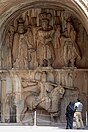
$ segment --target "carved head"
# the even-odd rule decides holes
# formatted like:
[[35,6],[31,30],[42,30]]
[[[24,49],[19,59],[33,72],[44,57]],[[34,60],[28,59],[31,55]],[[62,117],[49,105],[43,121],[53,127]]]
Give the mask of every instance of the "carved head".
[[61,86],[59,90],[60,94],[60,98],[62,98],[65,92],[65,89],[62,87]]
[[43,59],[43,64],[42,65],[43,67],[47,67],[48,65],[48,61],[45,59]]
[[52,16],[50,13],[42,12],[44,13],[40,13],[39,16],[40,22],[43,29],[43,30],[47,30],[47,29],[49,25],[49,21],[51,20]]
[[24,23],[23,19],[21,18],[19,18],[18,21],[18,33],[23,34],[25,32]]
[[9,29],[9,32],[12,34],[14,34],[14,26],[12,24]]
[[39,14],[39,19],[41,20],[45,20],[46,18],[49,22],[50,21],[52,17],[51,13],[48,13],[44,12]]
[[41,25],[43,29],[43,30],[47,30],[49,25],[49,23],[48,19],[44,19],[41,21]]

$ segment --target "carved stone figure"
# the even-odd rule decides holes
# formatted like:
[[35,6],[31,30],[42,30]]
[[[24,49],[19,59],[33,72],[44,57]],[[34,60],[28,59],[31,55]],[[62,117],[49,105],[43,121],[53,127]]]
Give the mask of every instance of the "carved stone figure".
[[55,32],[54,33],[54,48],[57,49],[58,49],[60,45],[60,41],[61,31],[60,18],[59,17],[55,17],[56,19],[54,27]]
[[[33,38],[33,46],[35,49],[36,51],[37,47],[37,31],[38,31],[40,27],[37,26],[37,17],[31,17],[31,27]],[[33,64],[34,68],[38,66],[37,61],[36,52],[34,52],[32,53],[33,59],[33,63],[31,62],[32,63],[31,66],[31,68]]]
[[33,35],[32,31],[30,27],[29,28],[28,26],[27,31],[24,35],[24,42],[26,47],[27,45],[27,50],[26,48],[27,52],[26,57],[27,58],[28,66],[29,69],[33,69],[34,61],[34,57],[36,49],[35,45],[34,44]]
[[81,60],[79,59],[81,59],[80,51],[76,42],[76,31],[75,31],[71,21],[71,18],[68,18],[67,21],[65,30],[64,35],[64,37],[60,38],[64,40],[60,40],[64,42],[63,46],[64,50],[64,59],[65,67],[75,67],[76,58],[77,59]]
[[69,38],[71,38],[72,41],[75,41],[76,39],[76,30],[75,32],[74,28],[72,24],[72,20],[70,16],[66,21],[65,30],[65,36]]
[[26,42],[25,43],[24,35],[25,31],[24,24],[22,18],[19,18],[18,22],[18,26],[17,31],[14,35],[13,46],[12,54],[13,56],[13,68],[19,68],[24,69],[24,68],[28,69],[28,46]]
[[36,47],[37,37],[37,32],[40,27],[37,26],[37,18],[36,17],[32,17],[31,20],[31,28],[33,35],[33,42],[35,47]]
[[62,59],[61,48],[60,38],[61,36],[61,27],[60,18],[59,17],[55,17],[56,19],[54,27],[55,32],[54,33],[54,39],[53,40],[55,52],[55,57],[56,57],[54,62],[54,66],[57,67],[57,64],[59,67]]
[[36,95],[32,94],[27,96],[24,102],[24,108],[21,114],[21,122],[24,117],[26,112],[27,112],[27,107],[29,110],[33,110],[37,108],[42,108],[46,110],[48,112],[54,115],[55,114],[59,112],[57,111],[61,108],[58,108],[58,103],[63,96],[63,95],[65,91],[65,90],[62,86],[55,84],[51,82],[47,82],[47,75],[46,71],[43,71],[41,75],[41,80],[39,81],[34,81],[37,82],[37,88],[41,89],[40,90],[40,91],[39,95]]
[[30,21],[29,23],[28,13],[27,11],[25,18],[26,16],[25,21],[25,25],[26,23],[25,27],[27,30],[27,31],[24,35],[25,42],[27,43],[28,47],[28,61],[29,69],[35,69],[37,67],[36,54],[37,40],[37,32],[40,27],[37,26],[37,18],[35,17],[31,17]]
[[[40,93],[36,101],[36,104],[34,104],[35,106],[33,107],[35,107],[43,100],[41,99],[45,99],[45,97],[49,97],[49,93],[55,88],[53,87],[57,85],[55,84],[54,84],[50,82],[51,83],[47,82],[47,73],[46,72],[42,72],[41,76],[41,80],[39,81],[38,82],[38,87],[39,87],[41,92]],[[49,107],[47,106],[46,106],[47,108]],[[46,105],[47,105],[47,104],[46,103]]]
[[75,62],[78,55],[78,53],[75,48],[71,40],[72,39],[66,39],[65,43],[64,44],[64,59],[65,67],[70,67],[68,66],[72,67],[75,67]]
[[41,13],[40,16],[41,24],[41,28],[38,30],[37,35],[37,56],[38,66],[42,66],[42,63],[45,58],[48,62],[51,61],[52,61],[52,64],[55,58],[55,56],[53,44],[52,42],[54,31],[50,25],[49,26],[49,21],[51,18],[51,14],[43,13]]
[[9,29],[6,35],[5,43],[2,47],[2,68],[4,69],[8,69],[6,68],[11,69],[12,67],[12,47],[13,43],[14,31],[14,27],[12,24],[9,28]]
[[10,48],[12,48],[13,44],[13,40],[15,29],[16,28],[12,25],[11,25],[9,30],[10,36],[9,40],[10,38],[9,43]]
[[[62,86],[62,88],[58,87],[56,87],[56,88],[52,90],[50,95],[52,99],[52,103],[51,102],[50,98],[49,97],[45,97],[44,99],[40,100],[42,101],[38,104],[37,108],[42,108],[46,110],[48,112],[54,116],[56,115],[57,117],[59,113],[58,114],[59,107],[58,109],[58,104],[60,101],[60,100],[62,97],[64,93],[64,90]],[[33,105],[35,101],[37,98],[37,96],[33,95],[29,95],[31,96],[27,96],[27,97],[24,102],[25,102],[24,107],[24,108],[21,114],[20,119],[22,121],[24,117],[26,112],[29,110],[30,111],[31,110],[35,110],[35,106],[34,108]],[[46,102],[48,104],[46,105]],[[45,107],[47,106],[48,106],[49,107]],[[52,106],[50,105],[52,104]]]
[[55,48],[59,48],[60,44],[60,37],[61,33],[60,32],[61,28],[60,25],[55,25],[54,28],[55,32],[54,37],[54,46]]

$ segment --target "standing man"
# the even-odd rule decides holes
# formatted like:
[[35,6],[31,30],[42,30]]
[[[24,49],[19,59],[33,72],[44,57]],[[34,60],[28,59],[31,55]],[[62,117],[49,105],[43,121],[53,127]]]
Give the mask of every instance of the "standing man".
[[66,108],[66,118],[67,122],[66,129],[72,129],[73,127],[73,119],[75,110],[74,109],[74,103],[72,102],[70,102]]
[[77,99],[77,101],[74,106],[74,107],[76,110],[74,115],[76,122],[76,127],[77,129],[84,128],[84,126],[82,118],[82,114],[80,113],[82,113],[83,105],[80,101],[80,99]]

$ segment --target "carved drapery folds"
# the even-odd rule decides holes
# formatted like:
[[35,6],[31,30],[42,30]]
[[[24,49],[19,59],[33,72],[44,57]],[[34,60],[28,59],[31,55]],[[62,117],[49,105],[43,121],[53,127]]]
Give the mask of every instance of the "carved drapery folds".
[[76,41],[76,31],[73,25],[72,20],[71,14],[68,14],[68,18],[64,18],[64,14],[60,11],[56,11],[52,10],[52,12],[47,12],[48,8],[46,11],[41,9],[36,9],[36,13],[33,13],[33,9],[25,12],[20,16],[16,19],[14,21],[9,28],[7,32],[5,47],[6,52],[4,55],[4,48],[2,45],[2,68],[5,69],[13,68],[18,69],[35,69],[38,67],[43,67],[41,66],[47,67],[52,66],[53,68],[72,67],[76,67],[76,61],[81,59],[81,54],[78,45]]
[[[63,10],[41,9],[36,9],[38,8],[34,9],[30,9],[23,13],[14,20],[10,25],[7,30],[6,38],[4,45],[1,46],[2,54],[1,61],[2,69],[6,69],[9,70],[14,73],[13,78],[17,80],[13,81],[14,89],[18,90],[20,96],[22,96],[21,101],[22,101],[24,105],[23,105],[19,108],[18,104],[16,104],[16,110],[18,113],[15,112],[15,114],[21,113],[19,114],[23,116],[17,116],[17,120],[19,123],[21,117],[21,121],[22,121],[24,117],[27,110],[32,111],[36,109],[40,110],[40,108],[46,111],[50,115],[58,118],[58,117],[61,113],[61,108],[62,98],[67,99],[70,97],[70,92],[73,93],[77,92],[74,87],[74,68],[78,66],[76,62],[81,59],[82,56],[80,52],[80,47],[79,49],[77,38],[77,34],[72,14]],[[16,100],[19,104],[19,100],[17,95]],[[74,100],[77,97],[73,97]],[[78,96],[78,92],[76,95]],[[15,72],[18,71],[18,73]],[[30,73],[32,72],[33,74]],[[20,93],[19,91],[20,88]]]
[[63,33],[63,35],[61,39],[61,41],[63,41],[64,56],[64,66],[67,67],[75,67],[76,58],[77,59],[81,60],[79,59],[81,59],[81,55],[80,51],[76,42],[76,31],[75,31],[73,26],[72,23],[71,17],[69,17],[66,21],[65,29]]
[[51,66],[53,63],[55,59],[54,47],[53,43],[53,39],[54,31],[52,26],[48,24],[50,23],[49,22],[51,18],[51,14],[49,13],[41,13],[39,17],[40,17],[41,27],[38,31],[37,38],[38,42],[37,40],[37,54],[38,66],[44,66],[43,62],[44,62],[45,59],[47,61],[47,65],[45,66]]

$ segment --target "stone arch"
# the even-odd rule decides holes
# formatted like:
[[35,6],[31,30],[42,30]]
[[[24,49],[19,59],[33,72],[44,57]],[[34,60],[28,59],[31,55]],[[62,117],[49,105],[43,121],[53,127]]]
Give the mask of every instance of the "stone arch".
[[85,13],[82,8],[81,8],[79,4],[72,0],[69,2],[70,1],[66,1],[64,0],[63,2],[59,0],[53,1],[54,0],[50,1],[35,1],[37,0],[31,1],[32,0],[28,1],[21,1],[19,0],[18,2],[16,1],[9,2],[9,0],[6,0],[5,3],[2,1],[1,6],[0,21],[0,29],[1,33],[0,36],[1,44],[2,44],[4,39],[6,28],[5,29],[3,28],[10,24],[11,21],[15,19],[13,18],[16,18],[19,14],[23,12],[29,8],[43,7],[47,7],[56,8],[58,9],[60,6],[64,8],[64,7],[67,8],[67,9],[72,11],[80,20],[85,28],[86,32],[88,32],[88,25],[86,24],[87,22],[87,17]]
[[[9,2],[9,0],[5,0],[5,3],[2,2],[1,6],[0,9],[1,7],[0,18],[0,45],[3,45],[4,43],[4,39],[9,26],[13,20],[17,17],[22,13],[28,9],[33,8],[41,8],[39,7],[50,8],[57,9],[61,7],[64,8],[68,9],[70,11],[80,20],[86,31],[88,33],[87,16],[80,6],[74,1],[73,0],[69,1],[65,0],[61,1],[63,0],[50,0],[46,1],[40,0],[42,1],[31,0],[27,1],[29,0],[17,0],[19,1],[13,0]],[[80,81],[79,77],[80,75],[79,73],[77,77],[78,81]],[[59,77],[63,78],[60,83],[63,82],[64,82],[64,78],[61,76]],[[82,87],[80,88],[80,83],[77,85],[80,89],[82,89]],[[74,80],[70,80],[71,86],[73,81]],[[83,75],[87,78],[88,75]],[[58,77],[56,77],[56,78],[58,82]],[[66,75],[69,77],[67,73]],[[86,86],[87,88],[87,84],[85,84]],[[63,101],[63,105],[64,107],[64,103]],[[70,75],[73,76],[73,75],[74,74]],[[14,79],[14,74],[13,77]],[[15,82],[14,85],[15,87]],[[82,77],[82,75],[80,76]],[[82,78],[80,79],[82,80]],[[16,81],[18,81],[17,79]],[[58,72],[59,74],[59,71]],[[87,92],[87,89],[86,90]],[[85,103],[85,100],[84,101]]]

